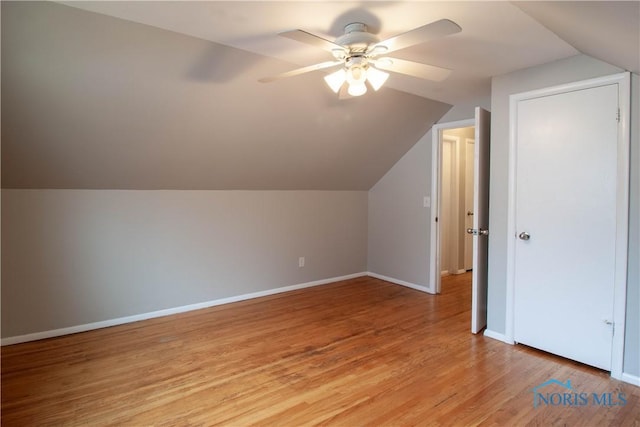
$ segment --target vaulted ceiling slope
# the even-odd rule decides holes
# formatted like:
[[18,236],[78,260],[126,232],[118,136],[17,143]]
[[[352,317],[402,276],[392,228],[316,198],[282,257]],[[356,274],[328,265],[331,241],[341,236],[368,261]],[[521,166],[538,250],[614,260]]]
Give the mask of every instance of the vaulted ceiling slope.
[[373,96],[339,101],[316,75],[301,76],[284,84],[258,84],[259,77],[276,73],[289,66],[283,62],[181,34],[52,3],[2,2],[2,185],[7,188],[212,189],[296,189],[367,190],[450,108],[448,104],[385,88]]
[[[2,187],[11,188],[220,189],[297,189],[368,190],[453,105],[473,105],[488,100],[492,76],[584,53],[637,72],[640,19],[637,2],[431,2],[340,2],[136,1],[2,2]],[[454,70],[445,82],[437,83],[394,74],[379,92],[340,102],[324,84],[321,71],[262,85],[257,79],[329,59],[326,52],[276,35],[280,32],[298,28],[335,40],[348,22],[365,22],[380,40],[445,17],[463,27],[459,34],[394,52],[394,56]]]
[[640,1],[636,0],[629,1],[535,1],[513,2],[515,5],[583,53],[635,73],[640,73]]
[[[364,22],[370,31],[382,40],[441,19],[451,19],[462,27],[461,33],[393,52],[394,57],[422,62],[454,70],[452,74],[445,82],[432,82],[393,74],[385,86],[454,105],[490,96],[490,77],[574,55],[579,52],[517,7],[505,1],[314,1],[299,0],[279,1],[217,1],[74,1],[62,2],[71,6],[178,32],[302,66],[329,60],[326,52],[277,35],[281,32],[296,29],[302,29],[332,41],[344,33],[344,25],[354,22]],[[290,69],[290,65],[281,71]]]

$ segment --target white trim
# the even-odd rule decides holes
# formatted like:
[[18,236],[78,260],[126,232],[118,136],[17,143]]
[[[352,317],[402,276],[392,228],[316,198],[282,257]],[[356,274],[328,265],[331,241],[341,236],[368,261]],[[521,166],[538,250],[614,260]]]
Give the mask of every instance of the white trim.
[[640,376],[637,376],[625,373],[622,373],[620,380],[636,386],[640,387]]
[[616,244],[614,288],[614,303],[613,314],[615,326],[612,348],[611,377],[621,379],[623,375],[624,344],[628,255],[627,249],[628,241],[629,170],[630,120],[630,72],[616,74],[537,90],[510,95],[509,124],[508,214],[507,227],[507,267],[505,335],[508,341],[514,342],[515,255],[516,217],[515,207],[516,191],[516,150],[517,102],[524,100],[612,84],[619,84],[620,129],[618,143],[617,185],[616,204]]
[[440,289],[440,271],[439,236],[440,230],[439,223],[436,222],[436,218],[440,216],[440,174],[441,152],[441,137],[444,130],[461,128],[475,126],[475,120],[474,118],[457,121],[437,124],[432,127],[432,151],[431,174],[431,206],[429,222],[430,222],[430,236],[429,283],[426,288],[429,293],[438,293]]
[[399,285],[403,286],[426,293],[430,293],[429,288],[424,286],[415,284],[398,279],[393,278],[375,273],[367,272],[366,275],[375,278],[393,283]]
[[513,308],[515,304],[514,298],[515,268],[515,237],[516,233],[515,216],[516,170],[516,143],[517,103],[513,95],[510,95],[509,106],[509,136],[508,159],[508,185],[507,208],[507,235],[506,278],[506,297],[505,320],[505,336],[508,342],[514,342],[514,333],[513,329],[515,312]]
[[177,307],[124,317],[69,327],[11,337],[6,338],[2,338],[0,345],[4,346],[55,337],[98,329],[155,318],[202,309],[276,294],[287,292],[300,289],[323,285],[369,275],[365,272],[361,272],[353,274],[325,279],[261,291],[204,302]]
[[628,262],[629,210],[630,152],[630,98],[631,92],[630,73],[626,72],[618,75],[616,79],[610,79],[619,83],[620,132],[618,140],[618,170],[617,179],[616,234],[614,293],[614,306],[613,313],[615,329],[612,346],[611,376],[617,379],[621,378],[623,374],[625,332],[626,326],[626,303]]
[[514,344],[514,342],[508,340],[505,334],[498,333],[494,331],[487,329],[485,329],[483,335],[496,340],[512,345]]

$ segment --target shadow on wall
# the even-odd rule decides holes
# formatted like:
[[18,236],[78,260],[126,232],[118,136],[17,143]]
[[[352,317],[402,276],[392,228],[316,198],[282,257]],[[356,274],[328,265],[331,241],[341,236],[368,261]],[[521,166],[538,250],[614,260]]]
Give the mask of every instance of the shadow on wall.
[[213,43],[209,43],[209,45],[202,51],[200,55],[188,69],[186,76],[189,80],[203,82],[227,82],[232,80],[244,71],[253,68],[260,60],[260,56],[243,52],[224,46]]

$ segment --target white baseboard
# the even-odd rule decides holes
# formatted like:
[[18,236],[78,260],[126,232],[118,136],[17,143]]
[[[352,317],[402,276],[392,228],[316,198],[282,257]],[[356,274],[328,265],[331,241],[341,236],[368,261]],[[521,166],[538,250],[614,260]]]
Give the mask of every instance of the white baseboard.
[[2,338],[0,342],[0,346],[10,345],[87,331],[165,316],[241,301],[306,288],[327,284],[359,277],[368,276],[366,272],[352,274],[283,287],[225,298],[156,311],[86,324],[46,331],[11,337]]
[[429,289],[424,286],[415,284],[401,280],[389,277],[375,273],[367,272],[366,274],[369,276],[403,286],[423,292],[430,293]]
[[505,343],[513,345],[514,343],[507,339],[506,335],[499,333],[493,331],[488,329],[485,329],[484,334],[484,336],[501,341]]
[[640,387],[640,376],[637,376],[625,373],[622,373],[620,380],[636,386]]

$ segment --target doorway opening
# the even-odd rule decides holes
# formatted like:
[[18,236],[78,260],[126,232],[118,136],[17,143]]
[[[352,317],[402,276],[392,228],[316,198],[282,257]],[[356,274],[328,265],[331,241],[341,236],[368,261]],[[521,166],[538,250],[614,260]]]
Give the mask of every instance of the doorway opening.
[[[488,254],[489,176],[490,112],[476,106],[474,119],[465,120],[435,125],[432,129],[432,186],[430,254],[430,281],[428,291],[435,294],[441,293],[441,278],[464,273],[471,267],[472,287],[471,333],[480,333],[486,327],[488,286],[487,281]],[[465,175],[471,175],[472,179],[466,179]],[[465,244],[468,233],[471,237]],[[471,257],[471,266],[467,263]],[[466,202],[472,200],[472,205]]]
[[[431,292],[435,294],[441,293],[442,277],[464,273],[466,269],[464,263],[466,230],[465,226],[467,210],[465,204],[461,202],[466,194],[464,173],[466,169],[464,158],[466,151],[466,138],[474,140],[475,120],[469,119],[434,126],[433,131],[432,154],[432,199],[430,277],[429,287]],[[473,188],[471,194],[473,198]]]
[[438,241],[438,251],[440,255],[440,276],[458,275],[472,270],[473,252],[473,237],[465,231],[473,227],[474,161],[475,126],[467,127],[446,129],[441,132],[440,145],[441,143],[439,207],[440,211],[438,219],[440,226],[440,237]]

